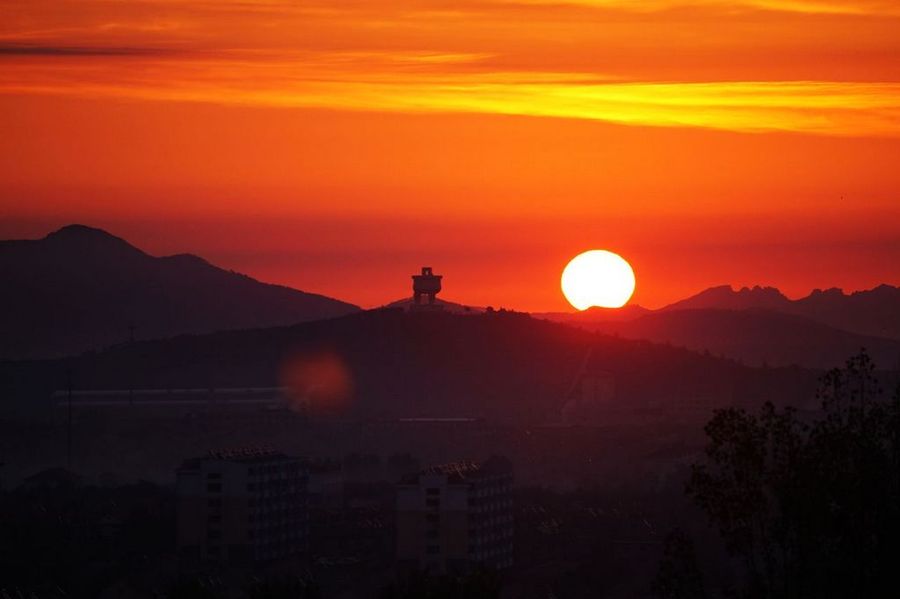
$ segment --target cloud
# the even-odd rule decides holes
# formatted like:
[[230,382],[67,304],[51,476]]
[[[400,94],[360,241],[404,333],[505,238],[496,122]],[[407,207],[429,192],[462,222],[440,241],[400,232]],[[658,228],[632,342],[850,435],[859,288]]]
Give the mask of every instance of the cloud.
[[874,0],[400,0],[349,0],[338,5],[324,0],[134,0],[130,2],[87,0],[73,11],[57,0],[11,0],[10,19],[0,20],[0,93],[32,93],[406,113],[438,112],[477,113],[597,120],[642,126],[699,127],[740,131],[791,131],[830,135],[899,136],[900,77],[897,3]]
[[[510,72],[447,70],[448,57],[410,61],[402,55],[348,56],[341,54],[291,60],[183,59],[175,60],[147,59],[139,70],[125,65],[100,72],[93,64],[8,69],[0,77],[0,92],[65,94],[89,97],[120,97],[150,100],[404,113],[477,113],[594,120],[637,126],[697,127],[746,132],[789,131],[809,134],[900,137],[900,82],[775,81],[649,82],[621,81],[594,73]],[[478,58],[455,56],[449,63],[454,69]]]
[[887,15],[900,15],[900,7],[894,2],[875,0],[643,0],[639,1],[621,0],[514,0],[518,3],[540,5],[558,5],[563,4],[646,13],[690,7],[720,8],[732,10],[741,9],[756,9],[773,11],[824,14],[870,15],[876,14]]
[[0,56],[67,57],[91,57],[144,56],[161,55],[171,53],[171,51],[157,48],[124,47],[56,46],[32,45],[18,44],[0,44]]

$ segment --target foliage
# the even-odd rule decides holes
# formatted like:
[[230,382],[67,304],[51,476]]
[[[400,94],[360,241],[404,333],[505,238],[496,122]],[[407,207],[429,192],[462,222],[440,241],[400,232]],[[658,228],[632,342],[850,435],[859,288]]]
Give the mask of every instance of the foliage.
[[884,402],[874,376],[874,366],[865,351],[847,361],[846,368],[833,370],[823,378],[819,396],[822,401],[822,415],[807,421],[793,408],[779,410],[767,403],[757,416],[735,408],[719,410],[705,428],[708,439],[705,464],[694,465],[687,491],[719,529],[731,553],[744,563],[746,575],[742,589],[745,596],[773,598],[880,597],[887,586],[900,548],[900,396]]
[[691,538],[682,531],[674,531],[668,535],[665,541],[664,552],[659,571],[652,584],[652,591],[656,596],[666,599],[705,599],[707,595],[702,574]]
[[94,597],[114,582],[147,576],[148,563],[153,563],[169,549],[169,533],[175,525],[173,499],[170,490],[147,483],[133,485],[111,487],[63,485],[59,486],[23,486],[11,492],[0,495],[0,588],[21,588],[42,596],[52,596],[56,593],[81,597]]

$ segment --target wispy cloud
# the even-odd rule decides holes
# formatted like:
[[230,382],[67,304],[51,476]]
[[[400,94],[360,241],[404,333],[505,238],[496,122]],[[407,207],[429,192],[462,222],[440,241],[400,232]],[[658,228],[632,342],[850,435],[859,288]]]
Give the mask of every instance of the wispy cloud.
[[84,57],[88,56],[103,57],[128,56],[148,56],[170,54],[169,50],[155,48],[92,46],[51,46],[20,44],[0,44],[0,56],[70,57]]
[[0,93],[39,93],[389,112],[464,112],[597,120],[645,126],[703,127],[739,131],[793,131],[816,134],[897,136],[900,123],[899,4],[877,0],[598,0],[354,0],[338,4],[324,0],[86,0],[76,8],[60,0],[10,0],[0,12]]
[[900,14],[900,6],[895,2],[876,0],[643,0],[639,1],[625,0],[513,0],[518,3],[539,5],[568,4],[599,8],[613,9],[645,13],[687,7],[713,7],[734,10],[751,8],[774,11],[820,14],[842,14],[859,15],[868,14],[895,15]]
[[595,73],[444,71],[447,63],[464,64],[480,57],[380,55],[355,56],[340,53],[303,61],[267,61],[182,59],[173,61],[147,59],[137,70],[125,66],[99,74],[94,66],[62,69],[52,66],[7,69],[0,77],[0,92],[70,94],[89,97],[122,97],[154,100],[412,113],[478,113],[595,120],[639,126],[698,127],[748,132],[789,131],[814,134],[900,136],[900,83],[797,81],[763,82],[631,82],[602,77]]

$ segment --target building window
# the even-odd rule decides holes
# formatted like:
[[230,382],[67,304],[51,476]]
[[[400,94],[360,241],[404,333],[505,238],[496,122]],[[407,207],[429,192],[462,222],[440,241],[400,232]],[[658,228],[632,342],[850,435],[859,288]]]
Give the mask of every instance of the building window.
[[207,486],[207,491],[210,492],[221,492],[222,488],[222,484],[220,483],[208,483]]

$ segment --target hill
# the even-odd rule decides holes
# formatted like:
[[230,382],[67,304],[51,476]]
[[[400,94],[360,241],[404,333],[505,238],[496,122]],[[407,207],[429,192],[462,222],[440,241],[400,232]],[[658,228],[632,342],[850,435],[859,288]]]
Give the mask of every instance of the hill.
[[73,224],[37,240],[0,241],[0,278],[4,292],[0,296],[0,359],[20,359],[68,355],[128,341],[132,334],[144,339],[228,329],[240,329],[282,325],[340,316],[360,310],[357,306],[323,296],[260,282],[244,275],[219,268],[194,255],[184,254],[157,258],[104,231]]
[[894,369],[900,359],[900,341],[856,334],[834,328],[805,317],[768,310],[751,309],[739,310],[707,309],[691,309],[655,312],[627,322],[596,323],[592,329],[634,339],[645,339],[658,343],[664,343],[741,360],[751,365],[798,365],[815,368],[827,368],[841,364],[846,357],[865,347],[879,367]]
[[654,312],[639,305],[630,304],[618,309],[612,309],[592,307],[580,312],[560,312],[532,313],[533,317],[574,325],[592,327],[598,323],[630,321]]
[[794,300],[788,298],[775,288],[761,287],[734,289],[730,286],[713,287],[691,297],[664,307],[661,311],[708,309],[729,310],[762,309],[800,316],[814,320],[831,327],[859,334],[896,339],[900,339],[900,288],[884,284],[875,288],[846,294],[841,289],[815,290],[808,296]]
[[[396,309],[364,312],[330,320],[310,322],[288,327],[226,332],[136,343],[59,362],[28,366],[36,379],[57,381],[56,389],[63,387],[66,370],[72,372],[75,389],[154,389],[287,387],[290,395],[353,418],[466,417],[553,423],[581,377],[602,375],[583,372],[589,354],[591,367],[614,381],[614,391],[604,406],[611,411],[672,410],[700,406],[706,415],[711,406],[781,399],[795,403],[812,398],[817,373],[796,369],[752,369],[728,360],[671,347],[598,334],[512,312],[494,312],[466,316],[443,313],[415,314]],[[6,380],[13,380],[16,374],[7,371]],[[43,374],[34,374],[34,368],[43,368]]]
[[712,288],[658,310],[648,310],[639,306],[627,306],[618,310],[591,309],[581,313],[547,313],[534,316],[587,329],[629,338],[676,345],[698,351],[707,351],[754,365],[797,365],[813,368],[827,368],[840,363],[847,356],[865,347],[881,367],[893,369],[900,363],[900,288],[884,285],[868,290],[845,294],[840,289],[818,290],[803,298],[792,301],[772,286],[735,289],[727,285]]
[[756,286],[751,288],[745,287],[736,290],[728,284],[709,288],[697,294],[661,308],[662,311],[710,309],[731,310],[761,309],[779,311],[786,311],[792,302],[776,288]]
[[[481,307],[471,306],[436,298],[435,303],[442,311],[457,314],[474,314],[484,312],[485,308]],[[414,304],[413,299],[408,297],[386,304],[383,308],[389,309],[398,308],[408,312]]]

